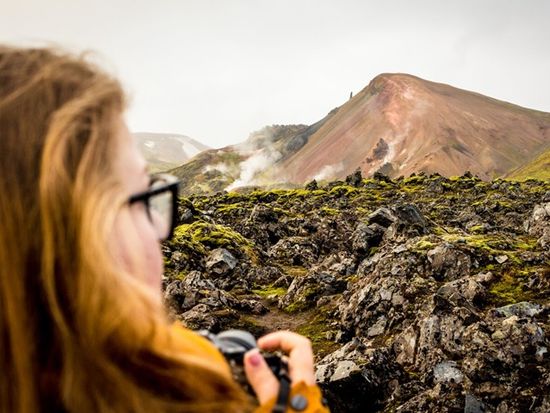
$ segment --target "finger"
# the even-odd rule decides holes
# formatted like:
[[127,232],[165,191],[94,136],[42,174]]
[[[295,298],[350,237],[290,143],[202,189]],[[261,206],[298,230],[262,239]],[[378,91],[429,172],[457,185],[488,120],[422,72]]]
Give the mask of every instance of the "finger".
[[260,353],[258,349],[253,349],[246,353],[244,357],[244,367],[246,376],[248,381],[255,393],[260,404],[264,404],[278,394],[279,382]]
[[310,385],[315,383],[313,354],[310,340],[298,334],[287,331],[281,331],[273,333],[267,335],[258,340],[258,345],[265,350],[273,350],[280,349],[288,354],[288,361],[289,375],[293,383],[297,383],[303,381]]
[[311,348],[311,343],[306,337],[290,331],[278,331],[276,332],[270,333],[262,337],[258,341],[258,346],[264,350],[269,351],[279,349],[289,354],[293,349],[307,347]]

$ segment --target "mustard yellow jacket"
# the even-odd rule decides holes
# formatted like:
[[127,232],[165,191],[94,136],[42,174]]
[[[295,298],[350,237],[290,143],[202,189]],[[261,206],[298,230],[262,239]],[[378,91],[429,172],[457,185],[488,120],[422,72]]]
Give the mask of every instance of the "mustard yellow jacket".
[[[291,413],[295,412],[306,413],[329,413],[329,409],[323,405],[321,391],[317,385],[306,385],[304,381],[292,386],[289,400],[290,400],[287,412]],[[174,327],[178,334],[182,335],[186,340],[196,350],[198,355],[219,365],[226,373],[230,377],[232,377],[230,367],[226,360],[216,347],[209,341],[205,338],[175,322]],[[255,413],[267,413],[271,412],[275,403],[275,398],[255,409]],[[306,402],[304,404],[304,397]]]

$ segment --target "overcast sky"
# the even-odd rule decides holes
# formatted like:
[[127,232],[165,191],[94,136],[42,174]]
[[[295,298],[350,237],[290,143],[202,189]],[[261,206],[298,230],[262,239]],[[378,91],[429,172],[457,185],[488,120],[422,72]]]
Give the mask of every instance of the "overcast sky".
[[40,44],[51,42],[78,50],[91,49],[100,52],[103,61],[121,79],[132,99],[127,121],[133,131],[168,132],[188,135],[216,148],[244,140],[250,132],[269,124],[313,123],[347,100],[351,91],[358,93],[377,73],[402,72],[477,92],[527,107],[550,112],[550,0],[426,0],[422,1],[308,0],[0,0],[0,41],[15,44]]

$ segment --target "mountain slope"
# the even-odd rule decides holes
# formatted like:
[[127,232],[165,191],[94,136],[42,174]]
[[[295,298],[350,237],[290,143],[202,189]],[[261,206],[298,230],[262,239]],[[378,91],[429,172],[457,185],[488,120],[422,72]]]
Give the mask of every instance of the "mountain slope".
[[500,176],[528,161],[535,154],[550,146],[550,114],[527,109],[443,84],[431,82],[406,74],[382,74],[373,79],[367,87],[340,108],[336,114],[309,138],[308,142],[297,152],[279,164],[278,174],[293,182],[301,183],[316,177],[329,178],[341,178],[360,168],[365,176],[380,170],[391,176],[408,175],[414,172],[437,172],[445,176],[460,175],[468,170],[484,179]]
[[214,149],[205,151],[199,154],[186,163],[169,171],[182,180],[181,188],[183,194],[202,193],[210,193],[233,188],[252,185],[266,185],[278,179],[270,174],[273,165],[292,155],[307,143],[308,138],[323,124],[324,119],[311,126],[303,125],[275,125],[267,126],[250,134],[247,140],[237,145],[228,146],[221,149]]
[[150,166],[151,172],[166,171],[182,164],[194,156],[203,151],[209,149],[207,146],[191,138],[184,135],[157,133],[134,133],[139,147]]
[[542,180],[550,180],[550,149],[544,152],[532,161],[515,170],[506,176],[507,178],[515,180],[537,179]]

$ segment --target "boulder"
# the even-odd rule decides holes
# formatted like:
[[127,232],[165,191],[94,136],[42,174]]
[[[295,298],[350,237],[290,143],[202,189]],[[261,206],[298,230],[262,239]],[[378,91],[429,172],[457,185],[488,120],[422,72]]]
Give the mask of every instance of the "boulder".
[[550,202],[546,202],[535,206],[531,215],[528,220],[525,221],[524,228],[529,234],[538,238],[538,243],[542,248],[546,248],[550,247]]
[[164,298],[170,308],[177,313],[185,312],[198,304],[204,304],[213,309],[230,308],[235,308],[239,306],[239,301],[230,294],[216,287],[213,281],[206,277],[201,273],[197,271],[193,271],[186,276],[183,280],[172,280],[166,287],[164,293]]
[[389,208],[383,207],[378,209],[368,216],[368,222],[372,224],[377,224],[387,229],[391,224],[397,220],[397,218]]
[[403,375],[403,371],[392,359],[391,354],[388,349],[370,349],[360,340],[354,340],[319,361],[316,368],[316,380],[322,388],[325,396],[328,400],[332,413],[355,412],[359,413],[373,411],[377,411],[381,400],[388,395],[393,380]]
[[452,280],[466,276],[470,273],[471,265],[471,260],[469,256],[449,244],[444,244],[438,246],[427,253],[428,260],[431,265],[432,275],[437,281]]
[[318,246],[308,237],[300,237],[296,236],[282,239],[269,249],[268,254],[274,260],[285,263],[286,265],[303,266],[309,267],[317,261],[319,250]]
[[223,248],[217,248],[210,253],[207,259],[206,264],[206,268],[209,274],[216,276],[221,276],[226,275],[232,271],[236,267],[238,260],[227,250]]
[[369,252],[370,248],[379,246],[383,238],[386,228],[378,223],[366,224],[360,222],[351,237],[352,247],[353,251],[357,254],[365,254]]
[[297,277],[293,280],[288,289],[286,294],[279,299],[279,307],[284,308],[292,304],[303,309],[315,306],[318,299],[322,297],[340,293],[345,290],[347,283],[344,279],[341,279],[331,274],[323,272],[311,272],[302,277]]

